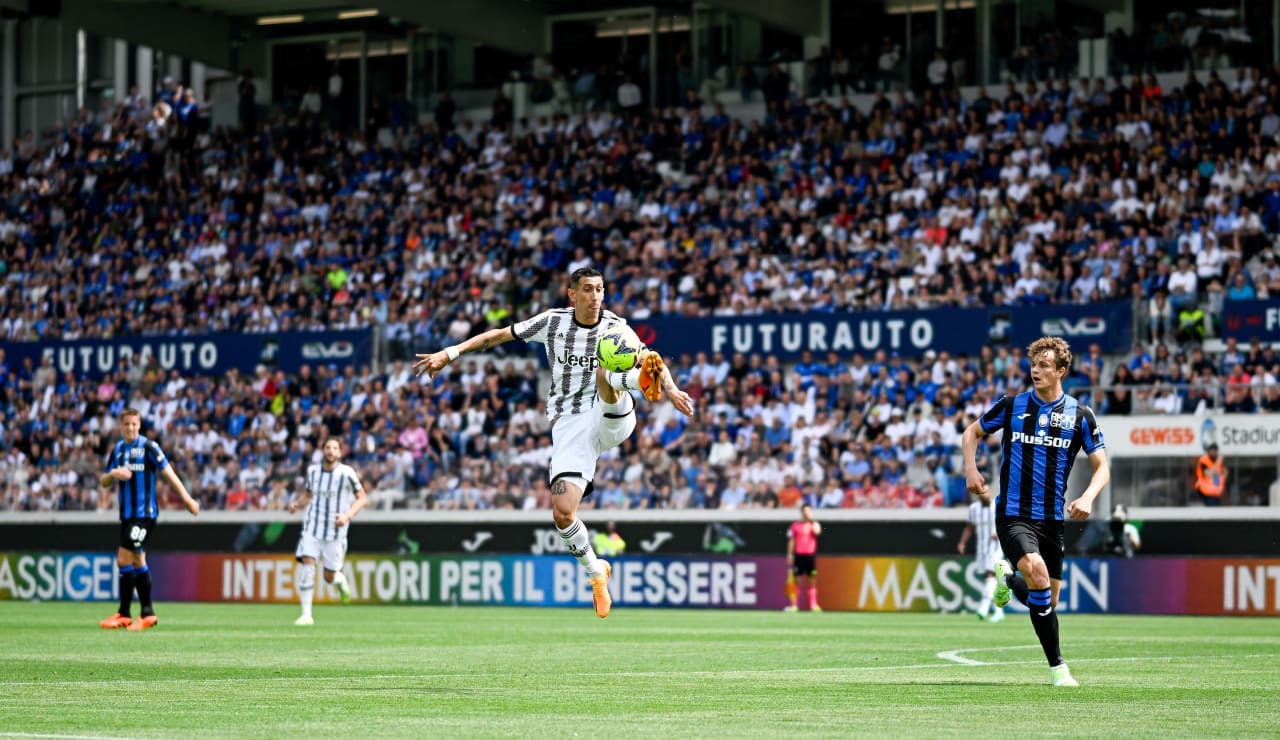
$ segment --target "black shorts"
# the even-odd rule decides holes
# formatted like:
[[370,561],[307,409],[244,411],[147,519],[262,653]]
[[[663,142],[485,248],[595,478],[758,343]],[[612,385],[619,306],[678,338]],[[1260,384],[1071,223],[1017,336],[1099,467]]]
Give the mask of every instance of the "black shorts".
[[817,570],[816,563],[816,554],[805,555],[796,553],[793,557],[792,572],[795,576],[811,576],[815,574]]
[[144,543],[154,530],[157,519],[129,519],[121,521],[119,547],[140,554],[144,552]]
[[1049,577],[1058,580],[1062,579],[1065,548],[1065,524],[1061,521],[1043,521],[1014,517],[999,517],[996,523],[996,530],[1004,556],[1016,569],[1021,558],[1028,553],[1039,553],[1046,564]]

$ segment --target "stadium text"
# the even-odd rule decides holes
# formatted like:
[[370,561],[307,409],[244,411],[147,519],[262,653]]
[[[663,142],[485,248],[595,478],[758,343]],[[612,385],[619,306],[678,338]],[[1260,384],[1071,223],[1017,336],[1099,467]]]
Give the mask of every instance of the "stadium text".
[[[348,560],[344,568],[355,600],[368,603],[396,603],[548,605],[590,604],[592,587],[584,570],[573,560],[523,557],[519,558],[436,559],[373,558]],[[756,606],[757,564],[751,561],[626,560],[615,560],[611,590],[617,603],[650,606]],[[231,601],[293,601],[296,597],[293,560],[275,557],[234,557],[222,561],[220,599]],[[328,585],[320,593],[321,600],[333,600],[338,594]]]
[[113,371],[121,360],[131,362],[135,354],[145,363],[148,357],[155,356],[161,369],[198,370],[211,370],[218,365],[218,348],[215,342],[201,342],[182,341],[178,342],[144,343],[135,346],[124,344],[108,344],[50,347],[43,348],[43,356],[52,359],[58,372],[87,373],[105,373]]
[[712,351],[742,353],[758,352],[773,353],[779,350],[792,353],[805,349],[817,352],[888,349],[895,350],[907,348],[922,350],[932,345],[934,332],[932,322],[926,319],[912,320],[894,319],[880,320],[858,320],[856,335],[853,321],[842,320],[829,323],[819,321],[801,322],[718,325],[712,327]]
[[[937,562],[932,570],[928,566],[934,562],[921,560],[915,562],[914,568],[900,568],[897,559],[868,559],[865,563],[857,590],[856,609],[879,611],[917,610],[944,611],[975,610],[979,603],[973,593],[980,592],[982,577],[976,562],[970,562],[966,568],[960,561],[948,560]],[[1091,574],[1069,562],[1064,573],[1064,584],[1059,603],[1059,610],[1083,609],[1104,612],[1109,610],[1108,586],[1109,568],[1108,563],[1099,563],[1096,572]]]
[[1048,336],[1077,337],[1085,337],[1100,336],[1107,333],[1107,323],[1105,319],[1098,317],[1084,317],[1073,321],[1067,318],[1059,318],[1047,319],[1041,322],[1041,331]]
[[36,555],[0,556],[0,598],[83,601],[116,599],[118,595],[114,556],[108,555],[70,554],[43,554]]
[[1223,569],[1223,609],[1227,612],[1256,613],[1267,613],[1269,608],[1274,611],[1280,611],[1280,565],[1267,565],[1245,566],[1225,565]]

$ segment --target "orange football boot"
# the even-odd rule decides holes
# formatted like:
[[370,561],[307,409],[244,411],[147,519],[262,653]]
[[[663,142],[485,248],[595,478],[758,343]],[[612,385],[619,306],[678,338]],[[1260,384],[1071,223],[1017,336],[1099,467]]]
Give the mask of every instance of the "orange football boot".
[[594,606],[597,616],[603,619],[610,615],[612,599],[608,589],[608,585],[611,575],[611,565],[606,561],[602,561],[604,569],[600,576],[590,579],[593,591],[593,598]]
[[142,631],[155,626],[158,622],[158,618],[154,614],[144,616],[130,624],[127,629],[131,631]]
[[133,621],[131,617],[127,616],[123,616],[117,612],[109,617],[100,621],[100,627],[106,629],[119,629],[129,627]]
[[660,354],[655,351],[649,351],[642,362],[640,376],[640,388],[645,398],[652,403],[662,400],[662,376],[665,366]]

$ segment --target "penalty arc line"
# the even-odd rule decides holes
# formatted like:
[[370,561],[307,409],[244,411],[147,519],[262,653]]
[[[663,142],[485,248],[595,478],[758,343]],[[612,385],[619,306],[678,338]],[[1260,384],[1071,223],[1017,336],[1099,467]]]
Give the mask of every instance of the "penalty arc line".
[[1039,645],[1025,645],[1021,646],[1013,646],[991,647],[960,649],[939,652],[935,656],[941,659],[954,662],[958,664],[976,666],[993,665],[993,663],[963,657],[961,653],[986,652],[1031,649],[1039,647]]

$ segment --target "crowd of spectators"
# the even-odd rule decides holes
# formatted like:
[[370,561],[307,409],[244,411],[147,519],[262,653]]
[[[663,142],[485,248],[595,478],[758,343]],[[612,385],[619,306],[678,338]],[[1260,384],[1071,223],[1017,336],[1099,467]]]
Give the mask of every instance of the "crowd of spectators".
[[[917,98],[877,96],[870,108],[786,98],[761,121],[740,121],[698,105],[621,118],[609,114],[396,130],[381,138],[334,131],[306,112],[243,131],[207,129],[141,99],[70,121],[44,149],[20,141],[0,158],[0,339],[17,342],[212,332],[271,332],[381,325],[400,363],[380,377],[348,366],[244,378],[163,377],[155,367],[129,366],[105,381],[58,376],[52,367],[3,362],[4,447],[2,508],[92,508],[101,504],[93,480],[120,407],[137,405],[210,506],[278,508],[322,434],[339,434],[373,489],[405,492],[408,504],[446,508],[546,505],[546,436],[534,371],[500,373],[469,362],[428,388],[410,378],[402,359],[562,302],[565,274],[586,263],[605,271],[612,309],[640,320],[653,313],[698,316],[1133,300],[1151,332],[1127,378],[1164,386],[1091,398],[1107,411],[1196,410],[1250,397],[1257,409],[1274,403],[1277,368],[1249,355],[1237,366],[1194,354],[1229,300],[1279,294],[1273,239],[1280,227],[1279,71],[1252,70],[1230,85],[1213,74],[1166,92],[1150,81],[1010,85],[1003,96],[924,92]],[[971,358],[832,357],[784,370],[772,358],[685,358],[675,364],[708,412],[686,427],[663,405],[647,416],[631,447],[602,465],[594,501],[603,506],[762,506],[809,496],[821,505],[896,506],[941,504],[955,487],[955,434],[994,394],[1025,387],[1016,351],[985,349]],[[1106,385],[1110,368],[1085,356],[1073,371],[1074,385]],[[1223,391],[1197,397],[1206,381]]]
[[[544,401],[546,390],[536,362],[467,357],[429,381],[414,378],[406,362],[397,362],[385,373],[333,365],[305,366],[295,375],[260,367],[255,376],[196,377],[160,370],[154,361],[132,360],[108,377],[95,380],[57,375],[48,363],[11,372],[14,423],[1,432],[0,509],[68,510],[112,508],[116,492],[96,488],[105,455],[118,437],[117,417],[126,406],[140,410],[145,433],[160,441],[195,495],[210,509],[282,509],[297,490],[299,476],[328,435],[342,439],[378,505],[421,508],[548,508],[547,470],[551,447]],[[695,398],[701,412],[689,423],[667,403],[641,404],[639,428],[631,440],[601,461],[591,505],[603,508],[754,507],[794,506],[801,498],[825,507],[908,507],[941,505],[958,490],[958,433],[1000,393],[1027,387],[1019,350],[986,351],[972,358],[930,353],[916,360],[884,355],[812,358],[786,369],[773,356],[684,356],[675,366],[679,381]]]
[[[5,209],[0,221],[4,266],[0,335],[9,340],[50,340],[131,334],[285,330],[381,324],[402,341],[439,340],[453,321],[484,325],[486,315],[543,308],[561,294],[563,275],[588,261],[604,270],[618,310],[707,315],[794,310],[835,311],[1104,300],[1167,293],[1174,310],[1198,302],[1216,310],[1233,295],[1270,296],[1280,287],[1271,241],[1280,223],[1278,76],[1256,69],[1232,86],[1213,75],[1168,92],[1138,79],[1108,88],[1101,80],[1041,88],[1032,83],[969,101],[925,90],[918,101],[880,96],[869,109],[791,99],[761,122],[733,121],[719,109],[669,109],[624,121],[599,112],[485,128],[466,122],[443,133],[429,125],[396,131],[389,144],[327,129],[311,116],[272,121],[251,132],[191,130],[172,118],[161,139],[121,108],[105,120],[81,114],[45,150],[13,147],[0,162]],[[677,163],[670,177],[658,173],[660,161]]]

